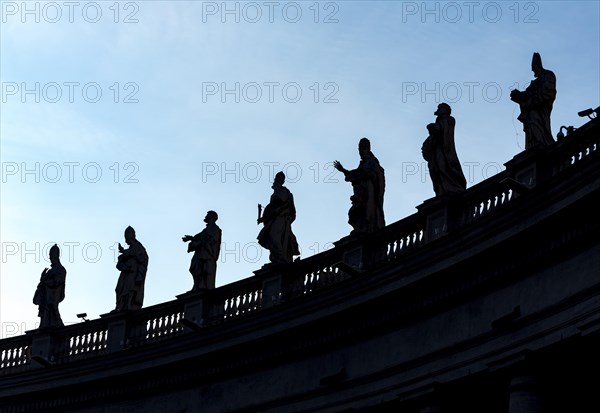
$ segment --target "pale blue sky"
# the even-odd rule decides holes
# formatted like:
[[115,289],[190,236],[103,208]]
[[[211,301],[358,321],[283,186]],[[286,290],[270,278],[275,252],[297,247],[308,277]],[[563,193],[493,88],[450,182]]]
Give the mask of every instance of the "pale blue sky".
[[[366,135],[386,172],[385,214],[388,224],[414,212],[416,206],[434,195],[420,151],[437,104],[444,100],[451,104],[456,122],[456,146],[470,186],[501,169],[525,145],[516,105],[508,99],[511,87],[525,88],[532,78],[531,53],[540,51],[545,67],[556,73],[558,93],[552,116],[553,135],[561,125],[582,125],[577,111],[600,105],[600,10],[598,1],[480,2],[403,2],[397,1],[275,2],[271,22],[266,2],[227,2],[228,14],[222,14],[223,2],[164,1],[78,2],[72,11],[61,2],[27,2],[29,13],[23,11],[21,2],[2,1],[0,76],[2,87],[0,119],[2,176],[1,190],[0,335],[4,337],[36,327],[38,309],[30,302],[41,272],[49,264],[44,253],[52,242],[59,243],[67,273],[66,300],[59,306],[64,322],[77,322],[76,313],[87,312],[92,319],[114,308],[117,277],[114,247],[131,224],[150,255],[145,306],[167,301],[191,288],[190,258],[180,236],[200,232],[207,209],[219,212],[224,244],[217,274],[217,286],[247,277],[268,261],[268,253],[257,246],[256,203],[267,204],[271,191],[270,173],[284,169],[288,174],[288,187],[294,194],[299,217],[293,226],[305,257],[350,233],[347,217],[351,187],[329,164],[337,158],[348,168],[358,165],[357,140]],[[240,94],[206,94],[215,87],[233,89],[238,82]],[[39,83],[39,104],[34,93],[22,95],[23,87],[34,90]],[[98,88],[103,94],[92,104]],[[70,103],[69,83],[75,92]],[[303,93],[293,104],[298,89]]]

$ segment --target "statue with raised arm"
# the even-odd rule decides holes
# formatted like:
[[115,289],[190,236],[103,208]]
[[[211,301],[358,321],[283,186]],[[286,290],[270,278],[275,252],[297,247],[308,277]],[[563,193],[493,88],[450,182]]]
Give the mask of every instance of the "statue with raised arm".
[[543,68],[541,57],[539,53],[533,53],[532,66],[535,78],[526,89],[525,91],[513,90],[510,95],[511,100],[519,104],[521,112],[517,119],[522,122],[525,135],[525,150],[529,149],[536,145],[546,146],[554,142],[551,131],[551,113],[556,94],[556,79],[555,74],[551,71]]
[[189,270],[192,275],[194,283],[192,291],[204,289],[215,289],[217,262],[219,256],[221,244],[221,229],[217,226],[218,214],[212,210],[208,211],[204,219],[206,226],[204,230],[194,236],[186,235],[181,239],[185,242],[189,242],[188,247],[188,252],[194,252]]
[[51,265],[51,269],[45,268],[43,271],[32,302],[38,306],[38,315],[40,318],[40,328],[55,327],[60,327],[64,326],[58,308],[59,303],[63,301],[65,297],[65,287],[66,271],[59,260],[60,252],[59,248],[56,244],[50,248],[49,255]]
[[148,263],[148,256],[144,247],[136,238],[135,230],[129,225],[124,232],[125,241],[130,247],[126,249],[119,243],[118,247],[120,254],[118,258],[116,267],[120,272],[120,274],[116,288],[116,311],[126,311],[140,309],[143,305],[145,281]]
[[437,116],[435,123],[429,124],[427,127],[429,135],[424,142],[422,148],[422,152],[423,158],[427,161],[430,174],[436,196],[449,193],[457,193],[466,190],[466,180],[461,167],[456,151],[454,137],[455,120],[451,115],[451,107],[445,103],[441,103],[433,114]]
[[257,220],[258,224],[263,223],[264,225],[257,238],[260,245],[264,248],[270,251],[270,262],[275,264],[290,263],[293,261],[293,256],[300,254],[298,244],[295,236],[292,231],[291,225],[296,218],[296,210],[292,193],[283,185],[285,182],[285,176],[283,172],[278,172],[275,177],[272,187],[273,191],[269,204],[264,208],[264,213],[260,217],[260,204],[259,207],[259,216]]
[[345,180],[352,183],[353,190],[353,194],[350,199],[352,205],[348,213],[348,222],[353,228],[350,234],[362,234],[372,232],[385,226],[384,211],[383,207],[385,184],[384,170],[380,165],[378,160],[371,151],[370,141],[366,138],[361,138],[358,149],[361,160],[357,168],[353,170],[346,170],[339,161],[334,161],[334,167],[345,175]]

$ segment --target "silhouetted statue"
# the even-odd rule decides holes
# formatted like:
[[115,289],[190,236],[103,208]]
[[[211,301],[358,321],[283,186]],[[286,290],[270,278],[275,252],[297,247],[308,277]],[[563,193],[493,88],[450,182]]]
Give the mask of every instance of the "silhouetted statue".
[[206,226],[204,230],[194,236],[186,235],[181,239],[185,242],[190,242],[188,245],[188,252],[194,252],[189,270],[193,277],[194,282],[192,291],[203,289],[214,289],[216,278],[217,260],[219,256],[221,243],[221,229],[215,224],[218,219],[218,214],[214,211],[208,211],[204,219]]
[[292,194],[287,188],[282,185],[285,183],[285,176],[283,172],[278,172],[275,177],[272,187],[273,191],[269,203],[265,208],[261,218],[260,213],[261,207],[259,203],[259,216],[257,220],[258,224],[263,223],[264,225],[257,238],[260,245],[270,251],[269,256],[271,263],[291,263],[293,260],[293,256],[300,254],[298,244],[295,236],[292,231],[291,224],[296,220],[296,211]]
[[116,288],[116,311],[124,311],[140,309],[143,305],[145,281],[148,263],[148,256],[144,247],[136,238],[135,230],[129,225],[124,232],[125,241],[130,247],[126,249],[119,243],[118,248],[120,253],[117,263],[116,268],[121,272],[118,281]]
[[59,303],[63,301],[65,297],[65,287],[66,271],[60,262],[60,252],[59,248],[56,244],[50,248],[49,255],[51,265],[51,269],[45,268],[42,273],[40,280],[33,298],[33,303],[37,305],[39,309],[38,314],[40,318],[40,328],[53,327],[60,327],[64,326],[58,308]]
[[353,194],[350,198],[352,205],[348,213],[349,218],[348,222],[353,228],[352,234],[370,233],[385,226],[384,212],[383,207],[385,184],[384,170],[380,165],[378,160],[371,151],[370,142],[367,138],[362,138],[359,143],[359,152],[361,160],[357,169],[349,171],[344,168],[340,162],[334,161],[334,167],[345,175],[345,180],[351,182],[353,187]]
[[540,53],[533,53],[532,68],[535,78],[526,89],[525,91],[513,90],[510,95],[511,99],[520,105],[521,112],[518,118],[523,124],[523,128],[525,135],[525,149],[529,149],[536,145],[546,146],[554,142],[551,131],[551,113],[556,94],[556,78],[553,72],[543,68]]
[[451,115],[451,107],[445,103],[441,103],[433,114],[437,116],[435,123],[429,124],[427,127],[429,135],[424,142],[422,148],[422,155],[427,162],[434,189],[436,196],[448,193],[456,193],[466,190],[466,180],[461,167],[456,151],[454,137],[455,120]]

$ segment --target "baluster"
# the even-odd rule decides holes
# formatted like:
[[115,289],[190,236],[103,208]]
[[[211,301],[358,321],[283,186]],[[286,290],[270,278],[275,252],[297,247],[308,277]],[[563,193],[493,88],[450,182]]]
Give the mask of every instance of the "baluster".
[[84,337],[83,335],[79,335],[75,337],[77,338],[76,345],[76,354],[80,354],[81,353],[83,348],[83,343]]
[[228,297],[228,305],[227,312],[226,314],[229,318],[233,316],[234,300],[235,299],[234,297],[230,297],[229,299]]
[[16,354],[16,348],[14,348],[10,350],[9,351],[8,366],[11,367],[15,365],[14,360],[15,362]]
[[95,332],[94,332],[92,348],[93,351],[97,351],[100,350],[100,338],[102,333],[101,331],[97,331]]
[[78,335],[67,340],[67,347],[64,355],[67,356],[72,356],[76,354],[77,354],[78,342]]
[[306,273],[304,285],[304,289],[303,293],[310,291],[311,275],[310,271],[307,275]]
[[173,324],[173,320],[174,314],[170,314],[163,317],[163,336],[168,335],[171,333],[171,327]]
[[84,333],[84,334],[80,336],[81,340],[80,345],[80,353],[83,353],[87,351],[87,346],[89,335],[88,333]]
[[170,324],[171,316],[168,315],[160,317],[161,323],[161,325],[160,336],[163,337],[168,334],[170,328]]
[[231,315],[234,317],[237,316],[239,309],[239,295],[235,295],[232,299],[232,311]]
[[94,333],[86,333],[84,339],[84,343],[83,352],[87,352],[91,351],[92,345],[91,346],[92,340],[92,334]]
[[242,315],[244,310],[244,293],[238,293],[237,297],[237,301],[236,316]]
[[160,322],[160,337],[162,337],[168,332],[168,328],[169,316],[163,316],[159,318]]
[[166,326],[165,335],[169,335],[173,333],[174,332],[173,325],[174,327],[175,314],[171,314],[166,317]]
[[176,333],[176,329],[177,315],[178,314],[174,313],[169,316],[169,326],[168,333],[169,335],[174,334]]
[[401,240],[397,239],[393,242],[393,247],[392,254],[391,258],[395,258],[398,256],[400,247],[400,241]]
[[245,309],[245,293],[241,292],[239,293],[238,294],[238,302],[237,315],[241,315],[244,313]]
[[246,293],[246,299],[245,312],[247,313],[252,311],[254,292],[251,291],[251,292]]
[[147,321],[147,331],[146,338],[149,339],[155,337],[156,333],[156,325],[157,327],[156,319],[151,319]]
[[242,299],[243,299],[242,306],[242,310],[241,315],[242,313],[246,313],[249,311],[250,307],[250,298],[249,293],[244,293]]
[[481,214],[481,202],[476,205],[476,209],[474,217],[476,219],[480,218]]
[[307,285],[307,292],[310,292],[314,291],[315,287],[316,279],[315,272],[313,271],[309,273],[309,281]]
[[492,195],[490,199],[489,205],[488,212],[494,211],[496,207],[497,197],[496,195]]
[[178,313],[173,313],[171,319],[170,334],[176,334],[177,332],[177,325],[179,320],[178,317]]
[[156,320],[156,338],[161,338],[164,334],[165,329],[166,317],[164,316],[159,316]]
[[236,302],[235,310],[235,314],[233,315],[237,316],[241,315],[243,310],[243,294],[238,292],[236,298],[235,302]]
[[97,335],[97,339],[96,346],[97,350],[101,350],[104,349],[104,341],[105,343],[104,334],[105,330],[100,330]]
[[156,320],[156,338],[157,338],[161,337],[164,333],[165,327],[165,316],[159,316]]

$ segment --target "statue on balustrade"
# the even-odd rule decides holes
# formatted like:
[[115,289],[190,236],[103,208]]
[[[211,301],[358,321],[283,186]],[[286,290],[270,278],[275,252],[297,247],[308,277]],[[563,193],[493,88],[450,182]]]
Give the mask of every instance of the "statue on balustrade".
[[139,309],[143,307],[144,290],[148,261],[148,256],[144,247],[136,238],[135,230],[129,225],[124,232],[125,241],[130,247],[126,249],[119,243],[118,248],[120,253],[116,267],[120,272],[120,274],[116,288],[116,311],[126,311]]
[[65,287],[66,271],[59,260],[60,254],[59,248],[56,244],[50,248],[49,255],[51,265],[51,269],[45,268],[42,273],[41,277],[33,298],[33,303],[39,307],[38,315],[40,318],[40,328],[55,327],[60,327],[64,326],[63,322],[59,313],[58,304],[64,300],[65,296]]
[[204,219],[206,226],[201,232],[193,236],[187,235],[181,238],[185,242],[189,242],[188,247],[188,253],[194,251],[189,271],[192,275],[194,283],[192,289],[194,291],[205,289],[215,289],[217,262],[220,252],[222,231],[216,223],[218,219],[218,214],[212,210],[208,211]]
[[466,190],[466,180],[462,170],[461,165],[456,152],[454,138],[455,120],[451,115],[451,107],[445,103],[441,103],[433,114],[437,116],[435,123],[430,123],[427,127],[429,134],[422,146],[422,153],[423,157],[427,162],[430,175],[436,196],[449,193],[457,193]]
[[293,257],[300,254],[298,244],[295,236],[292,231],[291,224],[296,220],[296,211],[293,196],[289,189],[284,186],[285,180],[285,174],[282,172],[278,172],[275,177],[272,187],[273,193],[270,198],[269,204],[265,207],[264,212],[261,217],[261,204],[257,205],[259,209],[257,223],[263,223],[264,225],[257,237],[259,244],[270,252],[269,258],[272,264],[292,263]]
[[352,204],[348,214],[348,222],[353,228],[350,234],[360,234],[369,233],[385,226],[383,203],[384,199],[385,183],[384,170],[381,166],[378,160],[371,151],[370,141],[366,138],[361,138],[358,149],[361,160],[357,168],[353,170],[346,170],[339,161],[334,161],[334,167],[345,175],[345,180],[352,183],[353,190],[353,194],[350,198]]
[[539,53],[534,53],[531,67],[534,74],[535,78],[524,91],[512,90],[510,96],[511,100],[519,104],[521,112],[517,119],[522,122],[525,135],[525,150],[529,149],[536,145],[546,146],[554,142],[551,131],[551,113],[556,94],[556,79],[555,74],[551,71],[543,68],[541,57]]

